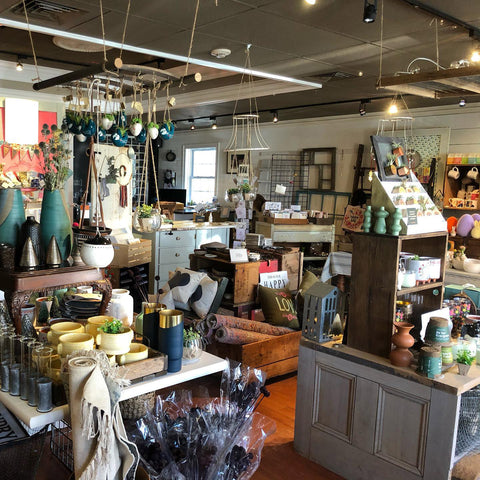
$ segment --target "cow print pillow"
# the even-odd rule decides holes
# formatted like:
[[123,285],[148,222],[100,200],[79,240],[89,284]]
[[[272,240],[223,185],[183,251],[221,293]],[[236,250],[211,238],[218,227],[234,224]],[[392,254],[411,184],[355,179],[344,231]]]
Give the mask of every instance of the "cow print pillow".
[[198,272],[178,267],[177,268],[174,274],[162,288],[163,292],[172,291],[172,295],[175,302],[179,302],[187,304],[189,299],[196,289],[201,281],[207,274]]
[[218,289],[218,282],[207,276],[200,281],[198,286],[195,291],[190,298],[190,304],[193,309],[200,318],[203,318],[207,315],[214,300]]

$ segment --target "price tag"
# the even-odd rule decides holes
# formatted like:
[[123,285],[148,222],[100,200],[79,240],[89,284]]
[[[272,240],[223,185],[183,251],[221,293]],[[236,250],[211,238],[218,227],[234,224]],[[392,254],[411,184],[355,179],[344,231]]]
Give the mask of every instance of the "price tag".
[[407,208],[407,224],[410,225],[416,225],[418,224],[417,209],[415,208]]

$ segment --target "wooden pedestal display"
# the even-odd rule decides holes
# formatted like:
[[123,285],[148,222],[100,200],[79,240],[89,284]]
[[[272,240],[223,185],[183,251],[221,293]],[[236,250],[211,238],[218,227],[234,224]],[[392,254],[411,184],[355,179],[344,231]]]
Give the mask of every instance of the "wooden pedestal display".
[[[397,300],[413,302],[413,318],[410,320],[418,330],[421,314],[441,308],[443,297],[443,283],[445,268],[445,257],[447,245],[447,233],[439,232],[405,236],[395,236],[360,233],[353,234],[352,274],[351,279],[350,314],[347,325],[347,342],[348,346],[367,352],[385,357],[389,356],[391,349],[391,339],[395,317]],[[408,252],[423,256],[441,258],[441,277],[439,281],[397,290],[397,276],[400,252]]]

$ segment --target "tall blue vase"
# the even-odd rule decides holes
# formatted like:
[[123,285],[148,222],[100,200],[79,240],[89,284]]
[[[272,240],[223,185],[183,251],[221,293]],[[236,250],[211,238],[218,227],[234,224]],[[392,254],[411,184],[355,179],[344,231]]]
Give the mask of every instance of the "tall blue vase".
[[47,248],[53,234],[56,239],[62,257],[62,261],[65,262],[71,252],[72,247],[73,235],[70,217],[68,211],[68,209],[63,192],[59,190],[44,190],[41,213],[40,224],[40,231],[43,253],[46,254]]
[[25,215],[23,203],[22,193],[20,189],[0,189],[0,243],[5,243],[17,248],[17,252],[21,250],[21,246],[19,244],[21,227],[25,220]]

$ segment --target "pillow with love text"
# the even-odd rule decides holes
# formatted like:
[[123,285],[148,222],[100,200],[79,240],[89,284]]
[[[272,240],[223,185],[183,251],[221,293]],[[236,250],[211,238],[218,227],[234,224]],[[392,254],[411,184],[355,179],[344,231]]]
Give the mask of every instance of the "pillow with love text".
[[266,321],[274,325],[288,327],[294,329],[299,329],[300,327],[294,302],[291,294],[288,290],[282,289],[273,289],[259,285],[259,290],[260,302]]

